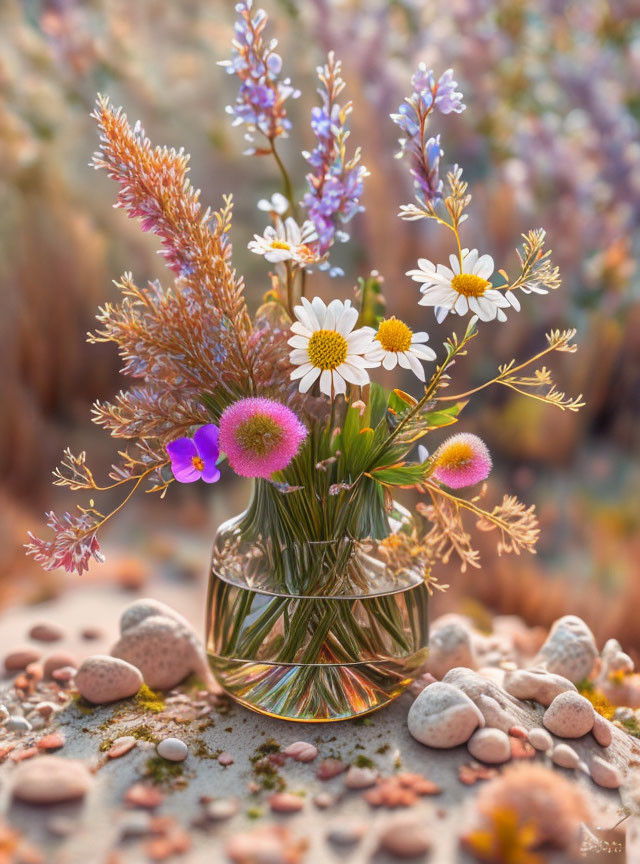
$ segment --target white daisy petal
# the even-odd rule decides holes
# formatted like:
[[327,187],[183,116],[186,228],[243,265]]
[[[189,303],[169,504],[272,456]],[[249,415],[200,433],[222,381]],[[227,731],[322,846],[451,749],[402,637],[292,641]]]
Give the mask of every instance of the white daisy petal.
[[429,341],[429,334],[423,331],[418,331],[420,332],[413,333],[412,340],[412,345]]
[[472,272],[481,278],[488,280],[492,274],[494,269],[494,262],[491,256],[485,254],[479,258]]
[[290,380],[296,380],[304,377],[310,370],[314,368],[312,364],[307,362],[292,371],[290,375]]
[[307,339],[311,337],[313,330],[310,326],[304,324],[302,320],[303,314],[306,318],[306,314],[302,308],[299,306],[293,309],[299,320],[292,323],[290,327],[291,331],[296,334],[307,338]]
[[456,313],[462,315],[466,314],[468,310],[468,303],[467,299],[465,295],[460,294],[457,299],[453,307]]
[[350,353],[361,353],[369,347],[373,340],[374,331],[370,328],[360,328],[357,330],[353,331],[346,336],[347,345]]
[[352,307],[345,307],[336,322],[336,330],[346,337],[352,332],[357,322],[359,315],[358,310]]
[[477,249],[473,249],[463,256],[463,272],[468,273],[474,273],[477,271],[474,269],[478,259],[479,253]]
[[327,369],[321,371],[319,385],[321,393],[330,396],[332,395],[332,381],[333,379],[331,370]]
[[414,354],[410,352],[406,352],[404,356],[405,356],[409,364],[411,369],[418,378],[420,380],[424,382],[425,380],[425,375],[424,370],[422,366],[417,358]]
[[398,352],[396,356],[400,366],[405,369],[409,369],[410,365],[409,360],[407,356],[407,352]]
[[291,363],[295,365],[302,364],[300,363],[306,364],[308,361],[308,351],[300,349],[294,349],[290,354],[289,358]]
[[310,371],[300,380],[299,389],[301,393],[306,393],[316,381],[320,374],[320,369],[316,367],[312,367]]
[[346,383],[345,379],[334,370],[333,375],[333,380],[335,395],[342,395],[346,394]]
[[383,368],[390,371],[396,367],[398,360],[398,358],[395,352],[385,352],[384,360],[383,358],[382,363]]
[[412,345],[411,349],[411,353],[420,358],[427,360],[435,360],[437,355],[435,351],[431,348],[427,346],[421,345]]
[[327,307],[320,297],[314,297],[310,305],[315,315],[318,325],[317,329],[325,329],[325,320]]
[[309,337],[299,335],[295,335],[289,339],[287,344],[294,348],[303,349],[307,349],[309,342]]
[[369,375],[364,369],[360,369],[348,362],[345,362],[336,368],[335,372],[343,377],[348,382],[356,385],[363,386],[369,383]]

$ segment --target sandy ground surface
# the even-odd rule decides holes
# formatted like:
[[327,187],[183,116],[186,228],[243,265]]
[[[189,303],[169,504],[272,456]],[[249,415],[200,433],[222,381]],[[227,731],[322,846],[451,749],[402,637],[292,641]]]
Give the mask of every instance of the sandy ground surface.
[[[293,724],[256,715],[235,704],[217,706],[193,723],[158,718],[137,709],[106,705],[86,713],[73,704],[59,714],[56,722],[67,740],[59,755],[85,760],[95,771],[94,785],[84,801],[78,804],[38,807],[12,802],[10,791],[15,764],[7,759],[0,766],[0,817],[24,833],[42,852],[50,864],[136,864],[149,860],[143,840],[121,841],[122,821],[132,816],[123,799],[129,787],[142,779],[153,751],[136,748],[119,759],[107,760],[99,746],[136,725],[161,723],[164,734],[175,734],[189,743],[190,751],[181,777],[162,786],[165,798],[155,812],[173,817],[191,836],[192,850],[172,860],[201,864],[227,861],[224,848],[228,836],[266,823],[285,823],[295,836],[309,841],[305,862],[375,862],[381,864],[395,860],[376,851],[381,828],[401,812],[413,814],[431,828],[433,848],[428,860],[440,864],[471,860],[457,845],[460,832],[471,823],[472,800],[478,786],[464,786],[458,779],[459,766],[472,760],[464,746],[450,751],[432,751],[413,740],[406,730],[406,715],[412,698],[408,693],[390,707],[363,720],[330,724]],[[117,634],[119,613],[136,596],[109,585],[88,585],[47,603],[5,611],[0,620],[0,654],[30,643],[26,635],[34,622],[51,621],[63,627],[67,636],[54,647],[68,649],[80,658],[91,653],[107,653]],[[347,764],[365,755],[383,775],[399,770],[418,772],[438,784],[442,794],[423,798],[407,812],[373,808],[356,791],[344,791],[344,774],[326,782],[315,778],[315,769],[322,758],[339,755]],[[299,739],[316,743],[320,753],[315,763],[303,764],[289,759],[277,772],[288,791],[302,795],[303,807],[297,814],[271,814],[268,802],[272,790],[251,791],[256,780],[253,762],[261,744],[272,739],[283,747]],[[187,585],[161,579],[142,591],[172,605],[202,630],[204,587],[197,579]],[[595,798],[600,827],[612,827],[619,819],[620,795],[595,787],[586,775],[571,773]],[[228,821],[201,826],[202,796],[238,798],[238,813]],[[326,835],[336,823],[365,823],[364,839],[350,847],[330,843]],[[615,762],[628,762],[632,740],[621,734],[615,745]],[[88,642],[80,637],[80,629],[89,626],[101,628],[102,638]],[[313,798],[319,792],[330,792],[335,802],[326,809],[319,809]],[[211,755],[221,751],[232,754],[234,764],[224,767]],[[68,832],[63,838],[52,831],[61,816]],[[576,742],[582,756],[595,743],[590,739]],[[8,678],[0,686],[9,687]]]

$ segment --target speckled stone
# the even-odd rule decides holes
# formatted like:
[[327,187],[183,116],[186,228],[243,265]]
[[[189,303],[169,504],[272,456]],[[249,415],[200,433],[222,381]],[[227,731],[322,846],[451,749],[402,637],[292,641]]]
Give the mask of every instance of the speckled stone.
[[180,616],[164,604],[149,600],[137,601],[125,610],[121,618],[121,636],[111,650],[112,655],[127,661],[140,669],[146,684],[153,689],[167,690],[175,686],[191,673],[196,673],[208,681],[210,674],[200,642],[191,626]]
[[103,704],[130,697],[136,694],[142,685],[142,676],[137,668],[123,660],[105,655],[94,655],[83,660],[75,676],[75,684],[82,696],[88,701],[95,704]]
[[554,622],[546,641],[540,650],[535,662],[550,671],[566,678],[575,683],[588,678],[594,666],[598,653],[593,634],[584,621],[577,616],[567,615]]
[[453,685],[442,682],[437,682],[422,690],[410,708],[407,721],[410,734],[417,740],[428,746],[436,748],[451,748],[467,742],[474,731],[486,723],[480,711],[467,695]]
[[438,679],[442,678],[450,669],[463,666],[473,668],[477,665],[469,628],[465,625],[464,620],[457,617],[445,616],[441,623],[434,622],[429,638],[428,671]]
[[570,738],[576,738],[581,737],[592,730],[594,723],[594,711],[589,701],[579,694],[570,691],[558,695],[547,709],[543,717],[543,724],[550,732],[561,737]]

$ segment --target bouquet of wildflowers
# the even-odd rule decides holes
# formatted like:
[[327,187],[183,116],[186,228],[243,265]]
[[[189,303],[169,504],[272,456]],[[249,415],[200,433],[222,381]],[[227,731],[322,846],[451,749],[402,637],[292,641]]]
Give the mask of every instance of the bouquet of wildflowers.
[[[243,539],[268,547],[282,583],[300,589],[283,552],[305,544],[380,541],[391,568],[400,573],[410,562],[434,585],[433,565],[456,554],[464,566],[480,566],[469,525],[497,533],[498,551],[533,551],[539,534],[534,511],[509,494],[493,505],[483,503],[492,459],[482,439],[464,432],[442,439],[441,428],[460,422],[469,399],[495,384],[573,412],[582,404],[557,389],[542,358],[554,352],[574,352],[573,330],[549,332],[544,346],[532,357],[499,365],[495,376],[468,392],[451,394],[453,364],[468,352],[479,327],[509,320],[529,294],[543,295],[561,285],[540,229],[524,235],[515,271],[496,270],[492,256],[464,247],[463,226],[471,198],[460,166],[443,173],[440,135],[431,133],[439,114],[460,113],[465,107],[450,69],[439,76],[421,66],[412,78],[412,90],[391,119],[401,130],[400,151],[413,177],[416,198],[399,212],[400,219],[432,221],[451,236],[452,250],[448,263],[421,258],[407,272],[406,291],[415,291],[418,329],[385,312],[382,281],[375,273],[359,280],[350,297],[326,301],[313,294],[314,271],[340,275],[331,258],[336,243],[347,242],[350,221],[362,210],[361,196],[368,172],[348,138],[351,103],[345,101],[340,62],[331,54],[318,70],[320,103],[310,112],[315,148],[302,154],[308,166],[302,193],[281,160],[278,145],[291,129],[288,104],[300,94],[283,75],[275,40],[266,37],[267,15],[246,0],[238,4],[232,56],[225,66],[241,82],[235,101],[228,109],[235,125],[245,127],[249,155],[274,159],[282,175],[282,190],[257,205],[268,225],[249,244],[250,251],[265,258],[266,293],[262,305],[250,315],[241,278],[231,264],[231,196],[215,211],[204,209],[188,178],[188,157],[181,151],[153,146],[139,123],[131,127],[125,114],[100,96],[94,115],[100,130],[100,147],[92,162],[120,184],[117,205],[159,239],[172,280],[140,286],[128,272],[120,279],[121,301],[99,309],[99,327],[89,340],[115,342],[132,385],[110,402],[95,402],[92,419],[125,444],[106,484],[97,483],[84,455],[66,450],[54,482],[91,496],[76,512],[48,513],[49,539],[32,538],[27,550],[46,568],[85,571],[91,559],[102,560],[98,531],[140,489],[164,495],[172,483],[223,482],[225,473],[256,479],[252,503],[239,522]],[[371,378],[379,368],[406,370],[416,379],[414,393],[384,389]],[[398,520],[393,496],[399,489],[415,489],[422,496],[412,520]],[[453,329],[440,351],[429,345],[427,309],[431,307],[438,321],[449,320]],[[118,487],[123,501],[108,515],[96,510],[95,493]],[[433,431],[439,443],[428,450],[423,444]],[[340,589],[325,583],[327,594]]]

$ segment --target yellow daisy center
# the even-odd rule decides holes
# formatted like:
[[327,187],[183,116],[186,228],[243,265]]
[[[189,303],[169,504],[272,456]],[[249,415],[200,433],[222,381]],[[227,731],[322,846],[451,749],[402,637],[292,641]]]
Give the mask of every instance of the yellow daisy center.
[[276,239],[271,241],[271,248],[276,249],[280,249],[289,251],[291,247],[290,243],[286,241]]
[[384,350],[390,352],[406,352],[411,346],[413,334],[410,328],[403,322],[394,317],[383,321],[379,325],[377,333],[375,338],[379,341]]
[[448,469],[458,469],[463,467],[473,460],[474,456],[474,452],[470,444],[464,441],[454,441],[442,449],[437,455],[437,464]]
[[205,464],[203,460],[200,456],[193,456],[191,461],[194,468],[200,471],[203,471],[205,467]]
[[308,349],[307,349],[309,360],[314,366],[323,370],[334,370],[346,360],[348,352],[348,346],[346,338],[335,330],[325,330],[321,329],[314,332],[309,340]]
[[243,449],[258,455],[264,455],[272,451],[280,442],[284,433],[283,429],[273,418],[266,414],[257,413],[236,427],[234,434],[237,442]]
[[461,273],[454,276],[451,282],[452,288],[458,293],[468,297],[471,296],[475,297],[482,296],[491,283],[488,281],[474,274]]

